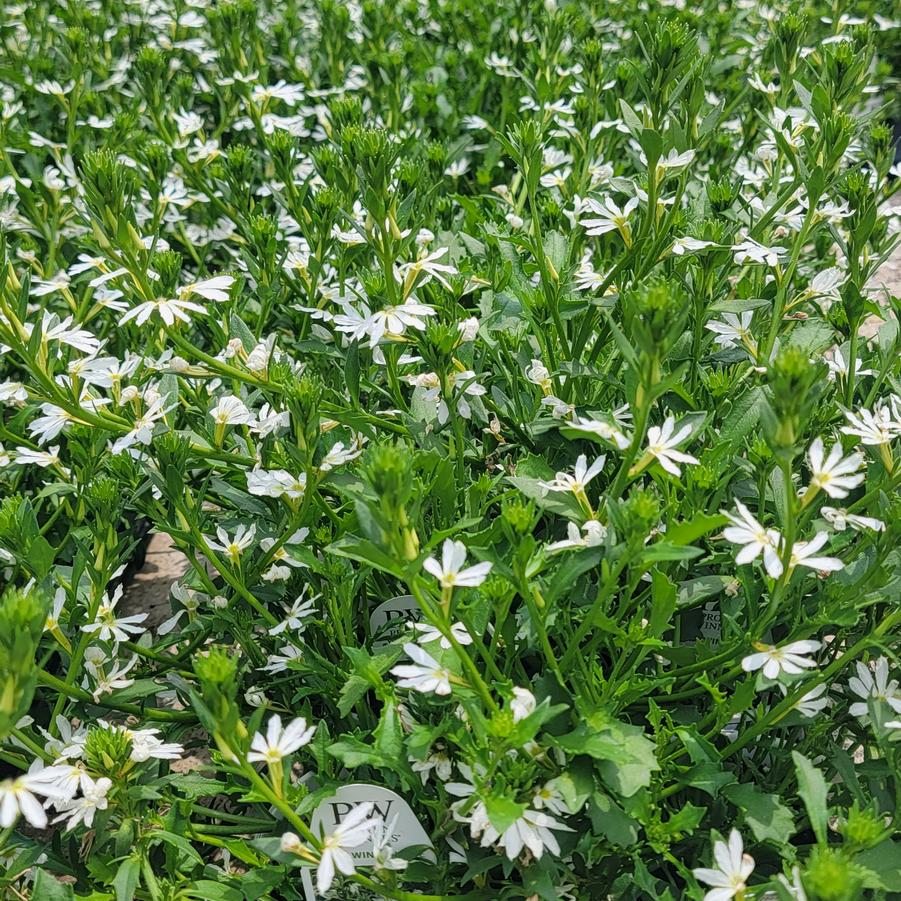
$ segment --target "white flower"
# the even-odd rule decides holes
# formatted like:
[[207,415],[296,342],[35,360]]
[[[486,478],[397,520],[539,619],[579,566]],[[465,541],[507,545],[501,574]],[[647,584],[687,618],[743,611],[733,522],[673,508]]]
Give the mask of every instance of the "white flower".
[[12,462],[15,465],[27,465],[32,464],[44,468],[56,465],[60,463],[59,453],[60,445],[55,445],[46,451],[34,450],[20,446],[16,448],[16,456]]
[[737,830],[733,829],[727,842],[717,841],[714,846],[714,859],[718,869],[698,868],[692,871],[696,879],[712,887],[704,896],[704,901],[728,901],[746,890],[746,883],[754,868],[754,859],[743,851],[743,841]]
[[510,701],[510,708],[513,715],[513,719],[514,723],[521,721],[530,715],[537,707],[537,702],[535,697],[531,691],[521,687],[513,686],[513,697]]
[[535,809],[541,810],[545,809],[556,815],[561,816],[569,813],[569,808],[560,790],[555,786],[553,781],[546,783],[536,791],[533,797],[532,804]]
[[408,862],[402,858],[394,856],[391,840],[395,832],[398,816],[396,815],[387,823],[381,818],[374,818],[371,832],[372,846],[372,852],[374,860],[373,866],[378,870],[399,871],[406,869]]
[[711,320],[704,325],[706,329],[714,332],[717,336],[713,342],[723,347],[733,347],[737,341],[743,343],[750,339],[751,335],[750,328],[753,317],[753,311],[747,311],[738,315],[728,312],[723,314],[723,321]]
[[623,450],[627,449],[631,442],[621,429],[604,421],[585,418],[576,416],[567,427],[596,436],[615,445],[618,449]]
[[41,407],[42,415],[29,424],[29,431],[39,443],[43,444],[58,436],[69,423],[75,421],[75,416],[67,411],[53,404],[43,403]]
[[688,236],[683,236],[675,240],[671,248],[671,252],[677,255],[682,256],[687,252],[691,253],[706,249],[709,247],[716,246],[714,242],[696,239]]
[[551,830],[564,831],[573,831],[571,828],[545,813],[527,808],[501,835],[489,822],[483,833],[480,843],[482,847],[487,847],[497,842],[503,849],[508,859],[512,861],[518,857],[524,848],[528,848],[536,859],[540,859],[545,849],[554,854],[560,854],[559,845]]
[[869,666],[859,661],[855,663],[857,675],[849,679],[848,688],[861,700],[850,705],[849,712],[855,717],[868,718],[869,710],[868,700],[873,699],[884,701],[892,705],[893,709],[901,713],[901,696],[898,692],[899,684],[897,679],[889,680],[889,662],[885,656],[880,656]]
[[566,550],[598,546],[605,540],[607,532],[606,527],[596,519],[589,519],[582,524],[581,528],[573,522],[567,522],[567,538],[547,545],[548,554]]
[[[85,669],[89,677],[95,683],[90,693],[96,702],[103,695],[129,687],[134,684],[135,679],[125,678],[126,674],[138,663],[138,657],[134,655],[124,666],[117,661],[109,672],[104,671],[102,659],[97,661],[86,659]],[[87,678],[83,682],[87,688]]]
[[[418,644],[425,645],[438,640],[442,649],[449,650],[452,646],[450,640],[436,627],[427,623],[416,622],[411,624],[413,629],[420,633],[416,640]],[[453,636],[460,645],[471,645],[473,640],[462,622],[456,622],[451,625],[450,630]]]
[[7,380],[0,383],[0,403],[4,403],[10,405],[20,405],[25,403],[28,398],[28,391],[23,383]]
[[764,676],[769,679],[776,679],[782,671],[790,676],[801,673],[806,669],[817,667],[815,660],[803,655],[817,651],[822,647],[821,642],[814,640],[800,640],[780,647],[754,642],[758,652],[744,657],[740,663],[744,671],[750,672],[762,669]]
[[453,762],[443,750],[436,750],[423,760],[410,759],[412,771],[419,772],[423,786],[427,782],[430,773],[433,769],[435,773],[442,782],[446,782],[452,776]]
[[856,412],[852,411],[845,411],[845,416],[848,421],[849,425],[841,428],[842,433],[858,437],[864,445],[874,446],[887,445],[901,432],[901,425],[893,415],[887,406],[879,406],[873,412],[863,409]]
[[603,469],[606,459],[604,455],[600,456],[589,466],[587,462],[587,456],[583,454],[578,457],[572,475],[564,472],[557,472],[555,478],[549,482],[539,482],[540,487],[545,491],[570,492],[576,495],[583,493],[587,484],[599,474]]
[[144,762],[152,758],[160,760],[178,760],[184,753],[184,747],[180,744],[173,742],[165,742],[156,737],[159,733],[159,729],[152,729],[133,730],[126,727],[118,727],[131,741],[130,759],[135,762]]
[[842,561],[833,557],[819,557],[814,555],[827,542],[829,535],[825,532],[819,532],[808,542],[797,542],[793,545],[789,565],[790,570],[799,565],[823,572],[834,572],[842,569],[844,565]]
[[76,764],[64,762],[55,764],[40,770],[41,779],[54,788],[59,790],[60,794],[58,800],[70,799],[76,795],[85,780],[90,778],[83,765],[80,761]]
[[220,302],[228,300],[229,296],[228,292],[235,280],[232,276],[217,276],[202,281],[193,283],[179,288],[177,293],[179,301],[184,301],[193,295],[197,295],[206,299]]
[[306,487],[306,473],[295,476],[284,470],[276,470],[268,471],[260,469],[254,469],[246,473],[248,491],[251,495],[277,498],[283,496],[293,500],[299,499],[304,494]]
[[112,785],[112,781],[106,777],[101,777],[95,781],[85,773],[82,780],[82,796],[74,799],[56,802],[55,806],[60,813],[52,822],[57,823],[66,820],[66,831],[71,830],[81,823],[90,828],[93,824],[95,814],[97,810],[105,810],[108,806],[107,794]]
[[369,337],[369,346],[374,348],[386,335],[390,340],[402,337],[408,328],[424,331],[426,327],[425,317],[436,315],[436,311],[430,306],[408,299],[405,303],[387,307],[373,313],[366,312],[362,317],[355,318],[349,303],[345,309],[345,316],[335,316],[335,325],[338,330],[347,334],[351,340],[357,340],[365,336]]
[[316,725],[308,727],[305,718],[301,717],[296,718],[283,729],[280,716],[276,714],[269,718],[266,735],[257,732],[253,737],[247,757],[248,762],[262,762],[268,764],[278,763],[285,757],[310,742],[316,730]]
[[637,197],[630,198],[622,209],[611,198],[607,197],[601,202],[591,199],[587,201],[588,208],[597,216],[580,220],[580,224],[586,229],[586,234],[590,236],[599,236],[615,230],[623,231],[627,229],[629,219],[638,205],[639,201]]
[[43,807],[34,795],[38,794],[54,800],[65,800],[68,796],[67,791],[55,785],[55,774],[39,769],[0,782],[0,827],[5,828],[13,827],[20,812],[29,824],[36,828],[43,829],[47,824],[47,817]]
[[266,665],[259,667],[259,671],[274,674],[287,671],[291,662],[300,662],[303,658],[303,653],[301,649],[291,645],[285,645],[280,648],[280,654],[275,654],[268,656]]
[[62,588],[58,588],[55,593],[52,608],[45,620],[43,631],[52,631],[58,629],[60,625],[60,620],[66,601],[66,591]]
[[361,455],[363,451],[363,443],[366,439],[362,436],[357,436],[348,447],[340,441],[333,445],[329,451],[319,464],[319,470],[322,472],[327,472],[355,459]]
[[347,849],[356,848],[370,838],[373,829],[380,818],[369,818],[373,808],[372,802],[365,802],[354,807],[335,830],[323,839],[319,864],[317,870],[317,889],[320,894],[327,892],[332,884],[336,871],[346,875],[355,873],[354,861]]
[[811,485],[822,490],[832,498],[846,498],[849,492],[863,481],[866,475],[857,472],[864,463],[863,454],[855,453],[844,459],[841,445],[837,442],[824,460],[824,443],[818,436],[809,448],[808,459],[811,471]]
[[647,438],[647,453],[655,457],[665,471],[677,476],[681,474],[681,470],[676,461],[691,464],[698,464],[699,460],[691,455],[674,449],[691,434],[691,425],[685,425],[675,432],[675,420],[673,416],[668,416],[662,427],[653,426],[648,429]]
[[245,526],[241,524],[236,531],[233,540],[222,527],[217,527],[216,532],[219,542],[206,538],[210,549],[215,550],[227,555],[236,564],[244,551],[252,545],[256,530],[256,525]]
[[156,298],[150,301],[146,301],[131,309],[119,321],[119,325],[124,324],[134,319],[138,326],[144,325],[155,312],[167,326],[172,326],[178,320],[185,322],[190,322],[188,311],[206,314],[205,308],[191,301],[166,298]]
[[117,618],[114,609],[123,596],[123,587],[121,583],[116,589],[111,599],[107,594],[98,608],[94,621],[81,627],[81,631],[90,634],[96,634],[100,641],[112,641],[116,643],[130,640],[132,635],[139,635],[147,630],[140,625],[147,617],[147,613],[136,614]]
[[525,371],[526,378],[529,382],[549,391],[551,384],[549,371],[541,360],[532,358],[530,366]]
[[[436,262],[447,254],[448,248],[444,247],[427,254],[412,262],[402,264],[397,267],[400,277],[399,281],[403,282],[407,294],[413,285],[416,279],[420,274],[424,276],[418,283],[420,286],[426,284],[433,278],[440,282],[446,289],[450,290],[450,285],[445,276],[458,274],[458,270],[453,266]],[[425,315],[433,315],[434,311],[429,308],[430,312]]]
[[279,430],[290,426],[290,413],[287,411],[274,411],[267,402],[259,410],[257,416],[257,421],[251,426],[251,430],[263,437],[265,437]]
[[783,569],[778,550],[781,543],[781,537],[777,530],[764,528],[750,512],[744,504],[736,499],[735,502],[739,515],[736,516],[726,511],[722,511],[733,525],[725,529],[723,534],[727,541],[743,546],[736,556],[736,563],[740,565],[750,563],[762,554],[767,573],[774,579],[782,575]]
[[154,398],[147,407],[143,413],[136,417],[131,430],[116,440],[111,447],[111,453],[118,454],[124,450],[136,444],[147,445],[151,443],[156,422],[165,417],[170,410],[164,407],[165,398]]
[[303,620],[315,612],[315,601],[319,598],[318,594],[304,600],[306,588],[294,601],[287,610],[284,620],[268,630],[270,635],[276,635],[286,631],[302,631],[304,627]]
[[734,245],[733,250],[736,264],[742,264],[747,262],[767,265],[773,267],[779,264],[780,258],[786,255],[787,251],[781,247],[767,247],[751,239],[748,239],[741,243]]
[[884,531],[885,523],[879,519],[851,514],[847,510],[824,505],[819,511],[825,520],[831,524],[836,531],[844,531],[849,525],[856,530],[869,529],[875,531]]
[[45,751],[58,759],[79,758],[83,755],[87,736],[87,728],[82,725],[74,729],[69,719],[59,714],[55,719],[59,738],[54,737],[48,732],[42,728],[38,727],[46,739],[45,746]]
[[[61,321],[56,314],[45,312],[42,321],[42,336],[45,341],[58,341],[90,355],[96,354],[101,346],[101,342],[90,332],[79,327],[71,315]],[[31,326],[27,324],[26,329],[31,333]]]
[[[680,153],[675,148],[671,148],[666,157],[660,157],[656,165],[664,170],[677,169],[683,168],[691,163],[694,158],[696,153],[693,149],[689,149]],[[647,166],[647,161],[644,157],[643,161]]]
[[399,678],[398,687],[411,688],[423,693],[433,692],[439,695],[449,695],[451,691],[450,680],[452,676],[451,672],[415,643],[406,643],[403,651],[416,663],[412,665],[400,665],[393,668],[390,672]]
[[[850,370],[849,360],[846,360],[842,353],[841,348],[836,347],[831,358],[826,356],[824,359],[829,369],[829,379],[833,380],[838,376],[846,379]],[[862,368],[863,364],[860,359],[855,359],[855,376],[876,375],[874,370]]]
[[[827,693],[828,685],[822,683],[803,695],[793,706],[793,709],[798,710],[800,714],[806,718],[813,718],[830,704],[831,700]],[[788,690],[784,686],[780,685],[783,694],[787,694]]]
[[255,417],[243,402],[234,395],[227,395],[219,398],[215,406],[208,413],[212,416],[217,426],[245,424],[250,425],[255,423]]
[[423,568],[429,573],[438,579],[443,589],[452,589],[456,587],[475,587],[482,584],[493,566],[490,562],[482,562],[462,570],[466,560],[466,547],[462,542],[445,539],[442,548],[442,558],[440,563],[434,556],[424,560]]

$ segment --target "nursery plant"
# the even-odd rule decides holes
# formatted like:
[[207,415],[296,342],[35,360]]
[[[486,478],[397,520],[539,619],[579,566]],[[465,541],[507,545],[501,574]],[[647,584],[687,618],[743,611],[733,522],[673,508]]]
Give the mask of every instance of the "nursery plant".
[[[476,2],[472,0],[32,1],[4,9],[0,117],[0,892],[32,901],[289,901],[293,899],[842,901],[901,898],[901,377],[898,297],[871,284],[899,241],[892,117],[897,114],[899,10],[892,2]],[[127,589],[150,533],[166,537],[185,560],[165,617],[151,616]]]

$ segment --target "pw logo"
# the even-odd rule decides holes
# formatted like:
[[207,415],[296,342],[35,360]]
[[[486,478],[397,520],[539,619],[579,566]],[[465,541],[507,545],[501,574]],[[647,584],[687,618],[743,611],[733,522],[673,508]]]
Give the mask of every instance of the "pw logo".
[[[331,809],[333,821],[333,826],[337,827],[343,820],[361,802],[331,801],[328,805]],[[394,803],[394,799],[387,799],[379,803],[373,803],[373,815],[378,816],[387,822],[391,808]]]

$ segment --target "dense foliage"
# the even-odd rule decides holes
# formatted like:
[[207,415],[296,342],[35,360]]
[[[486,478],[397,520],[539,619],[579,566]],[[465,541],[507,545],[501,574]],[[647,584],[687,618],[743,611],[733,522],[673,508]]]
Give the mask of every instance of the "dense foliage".
[[[898,241],[891,117],[898,84],[898,10],[890,3],[556,3],[107,0],[64,4],[40,0],[5,8],[0,115],[0,567],[0,849],[4,897],[42,901],[144,901],[330,898],[455,899],[844,899],[901,897],[901,640],[899,299],[866,287]],[[123,589],[146,530],[167,534],[188,561],[165,621],[150,620]],[[385,803],[348,803],[320,828],[319,807],[351,783],[395,791],[425,830],[418,839]]]

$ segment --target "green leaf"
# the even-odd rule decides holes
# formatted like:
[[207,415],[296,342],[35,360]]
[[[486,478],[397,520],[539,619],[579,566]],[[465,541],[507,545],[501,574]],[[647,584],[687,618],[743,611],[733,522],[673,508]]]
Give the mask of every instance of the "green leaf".
[[485,799],[486,810],[490,823],[501,834],[520,817],[526,808],[526,804],[515,801],[505,796],[492,795]]
[[43,901],[74,901],[75,897],[72,886],[60,882],[44,869],[38,869],[35,876],[31,897]]
[[639,727],[617,721],[607,721],[605,715],[601,714],[593,717],[572,732],[556,739],[556,743],[568,753],[585,754],[599,761],[598,769],[606,784],[625,797],[633,795],[641,788],[650,784],[652,772],[661,769],[655,755],[656,745],[647,738]]
[[591,762],[584,757],[573,761],[566,771],[559,776],[554,778],[551,783],[560,793],[570,811],[574,813],[580,810],[594,789],[595,782]]
[[550,261],[555,271],[560,275],[567,266],[568,258],[568,245],[566,237],[557,231],[551,231],[545,235],[543,248],[546,256]]
[[719,439],[727,452],[738,445],[756,426],[759,420],[761,408],[764,402],[764,395],[762,387],[755,386],[740,396],[734,403],[723,421],[719,431]]
[[893,893],[901,893],[901,868],[898,863],[901,859],[901,842],[894,841],[889,839],[872,848],[858,854],[855,858],[854,864],[864,867],[868,871],[864,877],[864,884],[867,888],[887,891]]
[[370,541],[350,535],[346,535],[326,547],[327,552],[359,561],[401,579],[403,578],[403,572],[399,563],[389,556]]
[[357,407],[360,405],[360,373],[359,346],[358,342],[354,341],[349,344],[346,351],[345,364],[344,370],[345,382],[353,404]]
[[190,897],[199,899],[199,901],[244,901],[247,896],[244,891],[210,880],[199,880],[186,889]]
[[559,598],[572,591],[580,576],[598,566],[608,551],[602,547],[580,549],[562,556],[562,563],[552,579],[544,595],[546,601],[550,606]]
[[811,355],[820,352],[833,343],[834,330],[828,323],[820,319],[811,319],[793,329],[786,342],[786,346],[794,346]]
[[196,849],[193,846],[184,836],[179,835],[163,830],[154,830],[149,833],[149,837],[163,842],[179,850],[194,863],[202,865],[203,861]]
[[249,353],[256,345],[256,339],[251,331],[241,318],[234,314],[232,314],[229,321],[230,329],[232,336],[239,338],[244,350]]
[[50,571],[54,562],[56,551],[43,536],[38,536],[29,546],[27,557],[28,566],[38,581],[42,580]]
[[360,701],[371,688],[370,682],[356,674],[352,674],[344,684],[341,690],[338,701],[338,709],[341,717],[347,717],[350,712],[359,700]]
[[730,579],[726,577],[717,575],[709,575],[685,581],[679,583],[677,601],[678,607],[695,606],[706,600],[723,592]]
[[380,718],[373,735],[375,747],[380,754],[397,759],[401,759],[403,750],[403,734],[396,704],[392,701],[387,701],[383,707]]
[[719,514],[713,515],[702,513],[698,513],[690,519],[669,526],[666,533],[667,541],[675,545],[687,545],[714,530],[723,527],[728,521],[724,515]]
[[694,765],[680,776],[680,780],[685,784],[716,797],[724,786],[736,781],[733,774],[724,770],[716,748],[692,728],[682,728],[677,730],[677,735],[683,743]]
[[676,586],[662,573],[655,569],[651,572],[652,582],[652,602],[647,631],[651,637],[658,638],[664,634],[669,625],[676,608]]
[[641,135],[643,128],[642,122],[629,104],[624,99],[620,99],[619,102],[621,114],[624,122],[632,134],[636,139]]
[[799,752],[792,751],[799,787],[798,791],[805,805],[811,825],[819,844],[824,845],[827,841],[827,831],[828,809],[827,801],[828,785],[822,773],[809,759]]
[[641,558],[643,562],[689,560],[698,557],[704,553],[703,549],[690,546],[675,545],[669,541],[659,541],[646,547],[642,553]]
[[588,808],[588,812],[591,819],[593,832],[598,835],[602,835],[613,844],[625,848],[632,847],[638,838],[639,824],[622,809],[610,796],[603,792],[596,792],[592,798]]
[[758,841],[770,840],[782,845],[795,834],[795,826],[791,810],[782,803],[778,795],[763,793],[751,784],[733,784],[725,787],[721,792],[729,801],[742,810],[745,821]]
[[139,857],[128,857],[119,867],[113,882],[113,887],[116,893],[116,901],[132,901],[140,880],[141,861]]
[[711,311],[716,312],[722,312],[739,313],[763,307],[772,305],[772,300],[765,298],[747,298],[743,299],[729,299],[718,301],[711,306]]

